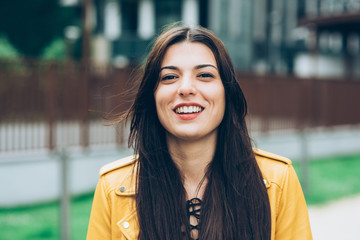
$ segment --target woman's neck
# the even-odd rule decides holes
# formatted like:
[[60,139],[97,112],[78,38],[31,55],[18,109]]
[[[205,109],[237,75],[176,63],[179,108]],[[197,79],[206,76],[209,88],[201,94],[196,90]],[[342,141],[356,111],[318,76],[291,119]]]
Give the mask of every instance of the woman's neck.
[[208,167],[214,156],[216,147],[217,134],[215,133],[198,140],[194,141],[184,140],[176,138],[172,136],[167,136],[167,142],[169,151],[172,159],[179,170],[184,179],[184,187],[187,193],[187,198],[190,199],[196,197],[202,197],[204,191],[207,184],[207,180],[208,179],[204,178]]

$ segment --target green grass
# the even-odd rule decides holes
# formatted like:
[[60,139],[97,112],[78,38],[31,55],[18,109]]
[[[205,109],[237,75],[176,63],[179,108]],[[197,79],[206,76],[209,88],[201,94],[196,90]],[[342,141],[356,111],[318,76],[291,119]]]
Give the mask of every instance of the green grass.
[[[55,202],[34,206],[9,209],[0,209],[0,240],[53,240],[60,239],[60,207],[59,203]],[[85,240],[92,202],[92,194],[88,194],[74,199],[72,200],[71,213],[71,239],[76,240]]]
[[[360,193],[360,154],[357,155],[343,156],[312,160],[310,167],[310,185],[309,192],[306,196],[307,204],[322,204],[334,200]],[[60,239],[59,221],[60,217],[60,208],[57,202],[33,206],[9,209],[0,209],[0,240],[55,240]],[[71,240],[85,240],[92,201],[92,193],[72,199],[71,214]],[[301,167],[299,163],[295,161],[294,166],[301,180]]]
[[[321,204],[360,193],[360,154],[356,155],[352,155],[335,157],[321,158],[312,160],[309,171],[309,191],[305,196],[308,204]],[[294,166],[301,180],[301,167],[297,161]]]

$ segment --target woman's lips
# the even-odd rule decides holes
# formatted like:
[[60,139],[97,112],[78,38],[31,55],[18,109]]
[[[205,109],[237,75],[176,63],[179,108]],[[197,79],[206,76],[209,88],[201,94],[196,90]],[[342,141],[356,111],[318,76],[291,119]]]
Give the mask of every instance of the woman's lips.
[[192,120],[198,117],[201,113],[202,112],[198,112],[196,113],[186,113],[180,114],[176,113],[176,114],[180,119],[185,120]]
[[178,117],[183,120],[192,120],[199,116],[204,109],[200,104],[194,103],[180,103],[182,104],[177,104],[173,110]]

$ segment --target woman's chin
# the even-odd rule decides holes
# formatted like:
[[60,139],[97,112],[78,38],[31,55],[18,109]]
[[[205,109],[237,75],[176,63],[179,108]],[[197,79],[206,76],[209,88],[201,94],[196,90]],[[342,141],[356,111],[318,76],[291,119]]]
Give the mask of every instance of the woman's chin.
[[201,141],[209,137],[216,136],[217,131],[213,131],[204,133],[205,132],[186,130],[188,131],[183,131],[179,132],[171,133],[168,132],[168,139],[171,138],[175,140],[176,141],[184,141],[188,142]]

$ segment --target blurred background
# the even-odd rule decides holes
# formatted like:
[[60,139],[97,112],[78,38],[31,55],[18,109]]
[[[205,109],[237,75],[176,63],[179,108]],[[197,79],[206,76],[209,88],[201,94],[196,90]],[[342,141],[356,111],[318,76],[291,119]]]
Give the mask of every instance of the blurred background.
[[228,49],[236,69],[239,81],[248,101],[249,113],[247,120],[254,146],[291,158],[301,181],[309,208],[314,239],[356,239],[360,234],[360,230],[355,226],[360,211],[360,0],[35,0],[31,1],[1,0],[0,5],[0,239],[85,239],[93,194],[98,178],[98,171],[101,166],[132,153],[127,147],[128,125],[124,124],[108,126],[103,117],[126,110],[132,98],[125,92],[132,86],[137,66],[143,63],[154,39],[165,25],[180,21],[189,26],[199,25],[209,28],[222,40]]

